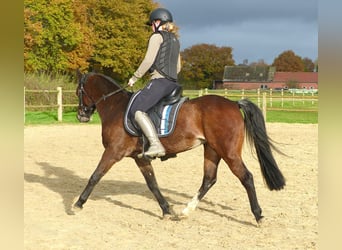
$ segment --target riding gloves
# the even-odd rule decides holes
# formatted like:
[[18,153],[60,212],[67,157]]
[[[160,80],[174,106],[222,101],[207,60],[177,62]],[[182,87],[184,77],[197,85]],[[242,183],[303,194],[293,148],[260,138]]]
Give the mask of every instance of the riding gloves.
[[138,79],[137,77],[133,76],[129,79],[128,83],[129,84],[127,85],[132,87]]

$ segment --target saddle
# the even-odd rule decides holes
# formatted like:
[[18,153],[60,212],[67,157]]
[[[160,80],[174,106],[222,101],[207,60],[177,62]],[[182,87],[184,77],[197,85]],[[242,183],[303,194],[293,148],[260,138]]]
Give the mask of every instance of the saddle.
[[[182,88],[183,87],[179,86],[169,95],[165,97],[161,100],[152,108],[147,113],[151,120],[155,126],[159,138],[160,137],[166,137],[170,135],[174,130],[179,109],[184,102],[190,98],[186,97],[182,97]],[[124,127],[127,132],[133,136],[141,137],[143,134],[139,127],[134,120],[130,118],[129,113],[131,107],[136,97],[140,92],[139,91],[133,94],[129,102],[125,113],[124,122]]]

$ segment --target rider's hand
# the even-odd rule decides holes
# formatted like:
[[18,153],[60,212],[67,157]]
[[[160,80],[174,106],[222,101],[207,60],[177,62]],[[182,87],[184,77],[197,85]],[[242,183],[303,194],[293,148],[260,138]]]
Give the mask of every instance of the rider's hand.
[[134,76],[133,76],[129,79],[128,84],[128,85],[132,87],[135,83],[137,80],[138,79]]

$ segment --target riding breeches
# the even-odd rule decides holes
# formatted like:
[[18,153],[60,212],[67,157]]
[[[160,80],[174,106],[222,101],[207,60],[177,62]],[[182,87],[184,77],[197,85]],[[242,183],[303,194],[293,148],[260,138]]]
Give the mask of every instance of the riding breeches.
[[147,112],[163,98],[172,93],[172,91],[180,85],[176,82],[172,81],[165,78],[157,78],[159,79],[154,79],[149,82],[140,92],[136,97],[133,103],[132,104],[130,111],[130,117],[134,117],[135,112],[139,110],[146,113]]

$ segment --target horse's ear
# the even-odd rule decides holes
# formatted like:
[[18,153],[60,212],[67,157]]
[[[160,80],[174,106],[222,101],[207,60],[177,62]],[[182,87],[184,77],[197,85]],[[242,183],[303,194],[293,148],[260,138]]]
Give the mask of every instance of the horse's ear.
[[81,72],[79,68],[76,70],[76,77],[78,83],[82,77],[83,74]]

